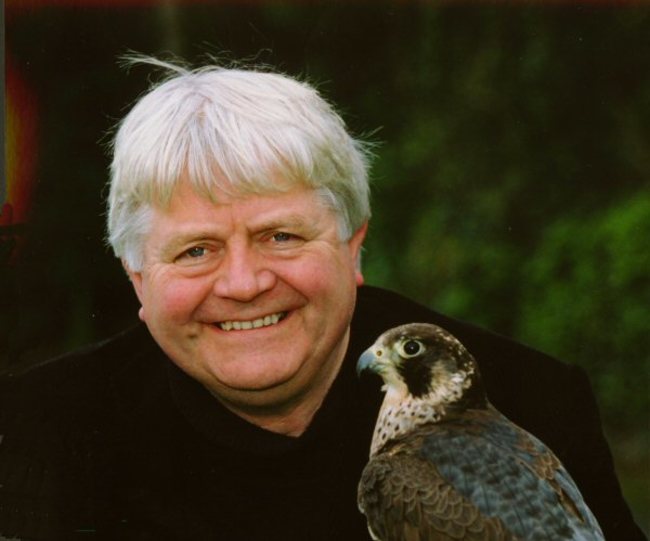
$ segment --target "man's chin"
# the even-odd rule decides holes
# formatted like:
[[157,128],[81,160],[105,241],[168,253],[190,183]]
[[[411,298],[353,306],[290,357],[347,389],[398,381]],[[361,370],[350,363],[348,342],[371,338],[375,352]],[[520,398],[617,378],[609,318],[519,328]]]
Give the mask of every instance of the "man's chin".
[[298,389],[293,388],[290,382],[262,387],[258,386],[241,386],[237,389],[231,388],[221,388],[217,391],[209,389],[215,398],[225,407],[235,414],[258,426],[264,426],[264,419],[286,415],[292,411],[303,395]]
[[297,371],[287,371],[285,366],[283,371],[271,374],[267,371],[260,371],[258,365],[255,370],[245,371],[239,370],[233,373],[223,370],[214,374],[210,374],[208,378],[204,379],[203,383],[214,395],[228,399],[240,400],[245,403],[264,405],[268,403],[268,400],[278,399],[283,396],[291,393],[291,389],[297,386]]

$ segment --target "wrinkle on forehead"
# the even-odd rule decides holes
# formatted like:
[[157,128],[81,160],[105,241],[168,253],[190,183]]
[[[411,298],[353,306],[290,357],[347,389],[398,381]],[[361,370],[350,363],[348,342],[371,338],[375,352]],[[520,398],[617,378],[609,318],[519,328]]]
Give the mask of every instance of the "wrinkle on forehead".
[[[165,213],[170,211],[172,207],[188,199],[184,196],[191,190],[192,194],[197,196],[216,205],[223,205],[243,203],[256,197],[266,197],[271,198],[297,191],[314,194],[313,200],[323,209],[333,214],[337,222],[338,235],[340,240],[347,240],[353,232],[349,231],[344,217],[340,215],[339,209],[330,191],[324,188],[313,188],[302,182],[280,179],[273,185],[273,189],[248,190],[242,189],[235,189],[231,186],[224,190],[219,187],[212,187],[209,191],[206,187],[197,186],[185,177],[176,184],[170,197],[162,200],[157,199],[150,205]],[[287,216],[282,208],[280,212],[281,216],[277,220],[279,226],[289,222],[301,227],[309,227],[314,220],[313,216],[308,217],[297,213]]]

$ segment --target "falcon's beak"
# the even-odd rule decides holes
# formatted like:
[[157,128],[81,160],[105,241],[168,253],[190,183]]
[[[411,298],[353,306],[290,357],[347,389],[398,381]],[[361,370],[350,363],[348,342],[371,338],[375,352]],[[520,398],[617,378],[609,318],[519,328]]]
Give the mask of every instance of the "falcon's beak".
[[359,377],[363,371],[368,370],[378,373],[379,369],[377,362],[383,354],[383,350],[375,346],[372,346],[363,353],[360,357],[357,364],[356,370]]

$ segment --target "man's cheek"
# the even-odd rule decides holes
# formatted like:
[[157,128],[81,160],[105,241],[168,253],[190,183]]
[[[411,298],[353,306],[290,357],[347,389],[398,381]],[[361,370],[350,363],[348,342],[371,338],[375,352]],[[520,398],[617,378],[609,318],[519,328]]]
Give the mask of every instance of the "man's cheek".
[[190,321],[197,305],[197,301],[194,301],[190,291],[174,288],[160,291],[149,298],[149,304],[144,308],[149,321],[154,320],[164,324],[182,324]]

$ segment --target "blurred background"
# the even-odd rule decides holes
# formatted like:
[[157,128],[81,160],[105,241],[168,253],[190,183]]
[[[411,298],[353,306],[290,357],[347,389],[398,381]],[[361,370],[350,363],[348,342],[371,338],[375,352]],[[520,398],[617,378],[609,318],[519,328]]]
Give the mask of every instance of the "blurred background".
[[5,178],[0,191],[0,369],[34,363],[107,336],[137,321],[137,303],[119,263],[103,245],[103,200],[107,178],[109,132],[153,77],[147,68],[120,69],[117,57],[129,51],[178,56],[198,64],[207,55],[269,64],[282,71],[310,79],[339,108],[352,131],[379,143],[373,174],[373,218],[364,258],[366,282],[398,290],[440,311],[491,328],[586,369],[594,386],[626,496],[641,526],[648,532],[650,508],[650,307],[650,5],[566,4],[462,4],[393,1],[315,2],[265,2],[5,0]]

